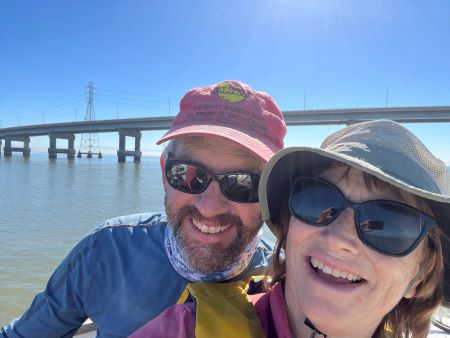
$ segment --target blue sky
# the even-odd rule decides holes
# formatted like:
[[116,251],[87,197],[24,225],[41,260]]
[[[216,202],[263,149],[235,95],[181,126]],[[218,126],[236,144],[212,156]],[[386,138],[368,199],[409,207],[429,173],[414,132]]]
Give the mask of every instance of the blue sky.
[[[215,83],[228,79],[237,79],[247,83],[255,89],[269,92],[283,110],[371,107],[385,107],[388,90],[388,106],[415,106],[450,105],[450,1],[380,0],[306,0],[239,0],[218,1],[210,0],[181,1],[117,0],[54,0],[26,1],[17,0],[0,2],[0,127],[10,127],[20,125],[83,120],[86,108],[85,91],[88,81],[94,82],[95,115],[99,119],[168,115],[176,113],[178,101],[189,88]],[[450,123],[442,124],[408,125],[433,152],[450,164]],[[340,128],[335,126],[289,128],[285,145],[307,144],[317,146],[327,134]],[[153,143],[163,133],[145,132],[142,146],[146,153],[157,153],[160,149]],[[102,134],[99,139],[105,152],[115,152],[119,137],[114,134]],[[40,137],[31,140],[31,151],[48,148],[48,138]]]

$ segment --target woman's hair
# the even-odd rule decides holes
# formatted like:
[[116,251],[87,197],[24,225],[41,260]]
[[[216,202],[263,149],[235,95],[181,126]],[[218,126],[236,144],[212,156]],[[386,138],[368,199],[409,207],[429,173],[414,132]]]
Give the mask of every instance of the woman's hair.
[[[382,320],[373,336],[377,338],[386,337],[392,338],[427,337],[431,320],[433,314],[441,303],[443,298],[443,286],[444,260],[443,254],[442,239],[443,234],[437,226],[429,230],[425,239],[428,243],[417,278],[422,281],[416,286],[416,293],[411,299],[403,298]],[[277,282],[286,279],[286,265],[284,257],[288,232],[290,216],[288,206],[288,196],[283,196],[280,215],[277,219],[272,221],[277,239],[277,243],[274,251],[271,287]],[[370,190],[375,188],[384,191],[389,191],[401,200],[405,200],[406,194],[402,190],[363,172],[366,186]],[[431,208],[426,201],[413,195],[409,195],[413,197],[419,209],[430,212]],[[336,162],[331,168],[343,165]],[[348,177],[350,166],[344,175]]]

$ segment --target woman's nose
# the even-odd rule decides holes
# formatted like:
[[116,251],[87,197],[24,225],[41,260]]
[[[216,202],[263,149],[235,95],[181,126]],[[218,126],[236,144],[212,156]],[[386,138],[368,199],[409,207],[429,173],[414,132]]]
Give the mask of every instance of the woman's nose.
[[327,241],[329,247],[340,251],[356,254],[361,243],[358,236],[355,224],[355,211],[351,208],[345,208],[336,219],[323,229],[323,234]]

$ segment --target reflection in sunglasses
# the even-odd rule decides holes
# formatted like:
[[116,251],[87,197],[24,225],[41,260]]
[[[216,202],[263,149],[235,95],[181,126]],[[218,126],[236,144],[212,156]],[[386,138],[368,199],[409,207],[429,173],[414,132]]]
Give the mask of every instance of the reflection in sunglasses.
[[237,183],[241,186],[245,188],[251,188],[252,186],[250,177],[248,175],[238,174],[239,175],[235,175]]
[[318,224],[320,224],[327,220],[333,219],[335,216],[337,212],[337,209],[332,207],[331,207],[322,211],[321,214],[315,223]]
[[360,223],[360,228],[362,232],[370,232],[376,230],[383,230],[384,228],[384,221],[367,220],[365,221]]

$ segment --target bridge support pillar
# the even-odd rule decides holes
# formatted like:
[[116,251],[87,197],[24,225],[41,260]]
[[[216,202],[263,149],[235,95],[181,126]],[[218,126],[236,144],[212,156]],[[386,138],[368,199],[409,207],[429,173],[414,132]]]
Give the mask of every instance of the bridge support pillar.
[[50,143],[49,146],[48,150],[49,158],[52,159],[56,159],[57,157],[56,141],[56,137],[51,134],[49,134]]
[[73,160],[75,157],[75,149],[74,145],[75,139],[75,135],[71,134],[69,138],[68,139],[68,149],[67,158]]
[[[142,154],[140,150],[141,137],[141,133],[139,130],[123,129],[119,129],[119,149],[117,152],[118,162],[125,162],[127,156],[134,156],[134,162],[140,162]],[[135,138],[135,147],[134,151],[126,151],[126,136]]]
[[5,137],[4,155],[5,157],[9,157],[12,156],[11,142],[11,138]]
[[[70,133],[64,134],[66,133],[51,133],[49,134],[50,144],[48,149],[49,159],[53,159],[57,158],[57,154],[59,153],[63,153],[67,154],[67,158],[72,161],[75,157],[75,151],[74,147],[75,135]],[[67,139],[68,141],[68,147],[67,149],[61,148],[57,148],[56,143],[57,143],[57,139]]]
[[[29,146],[30,142],[30,138],[27,136],[21,137],[7,136],[5,137],[4,156],[11,157],[13,152],[22,152],[23,156],[26,157],[30,156],[30,154],[31,150]],[[19,142],[23,142],[23,147],[12,147],[12,141]]]

